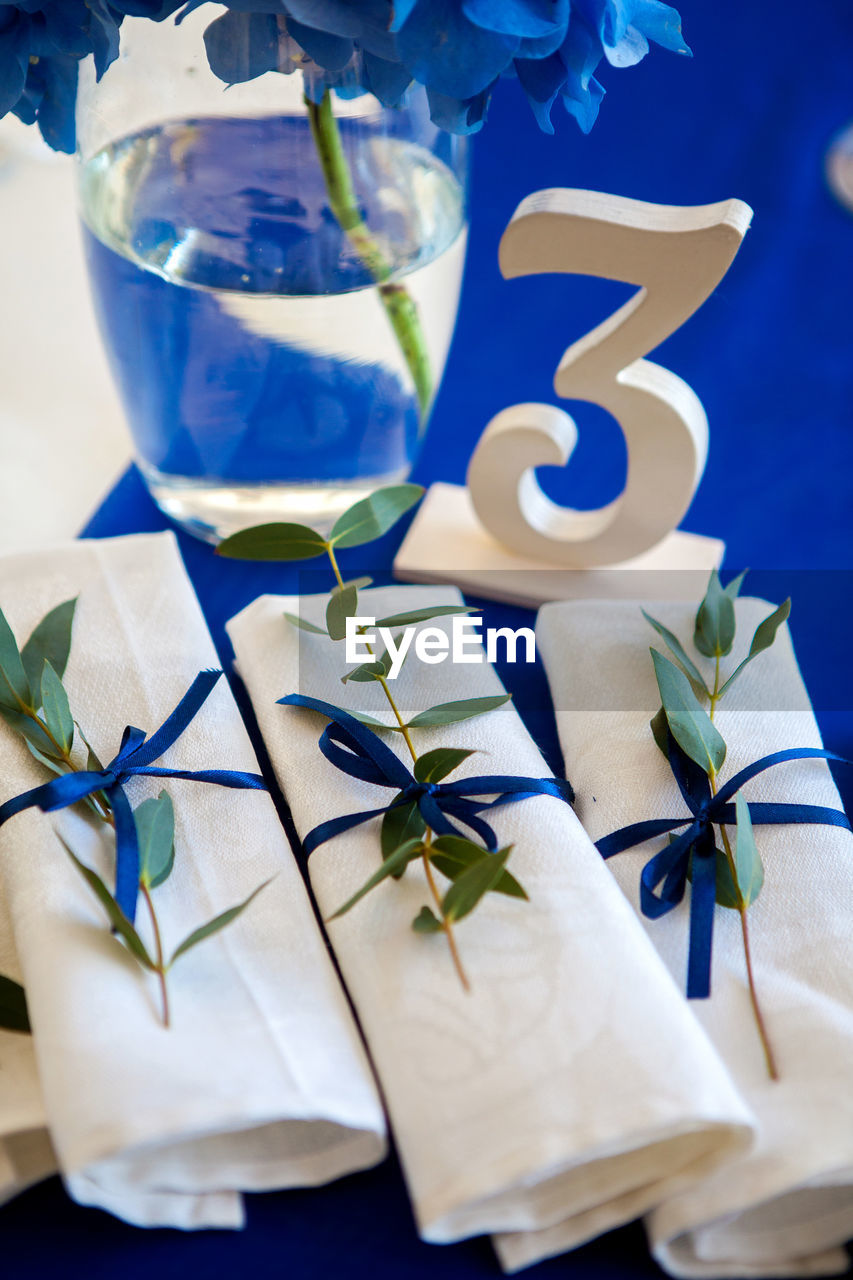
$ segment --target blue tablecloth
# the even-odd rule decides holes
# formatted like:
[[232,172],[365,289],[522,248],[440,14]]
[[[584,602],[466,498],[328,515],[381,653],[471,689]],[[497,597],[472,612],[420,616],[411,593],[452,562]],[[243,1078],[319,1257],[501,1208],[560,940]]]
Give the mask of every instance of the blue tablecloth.
[[[655,356],[696,388],[712,422],[709,468],[684,527],[726,538],[728,567],[755,566],[750,589],[774,599],[794,595],[793,632],[828,747],[853,756],[853,688],[848,640],[853,630],[853,218],[835,204],[823,181],[823,158],[832,135],[853,118],[853,7],[845,0],[815,0],[808,6],[770,4],[770,0],[685,0],[681,7],[693,61],[656,53],[637,69],[603,73],[609,91],[598,126],[587,139],[562,119],[555,139],[539,134],[515,84],[507,83],[495,96],[487,129],[474,146],[471,246],[456,339],[416,480],[462,480],[473,444],[493,412],[520,400],[553,400],[551,378],[564,348],[622,301],[629,290],[611,283],[559,276],[503,282],[495,265],[498,239],[519,200],[535,188],[583,186],[665,203],[692,204],[739,196],[755,208],[754,225],[728,278],[698,314]],[[324,1189],[248,1197],[249,1228],[242,1234],[139,1231],[69,1202],[55,1179],[0,1212],[3,1265],[9,1275],[172,1280],[190,1272],[218,1280],[241,1272],[295,1277],[495,1279],[500,1272],[485,1240],[437,1249],[417,1241],[398,1166],[392,1162]],[[295,589],[295,569],[217,562],[208,548],[181,536],[181,548],[225,664],[229,658],[224,620],[261,592]],[[616,426],[591,406],[572,406],[581,427],[581,442],[567,471],[542,475],[552,496],[594,506],[617,493],[624,470],[624,449]],[[658,1274],[636,1225],[537,1269],[538,1277],[593,1274],[600,1280]],[[86,531],[96,537],[166,527],[132,470],[110,495]],[[501,671],[551,766],[560,769],[559,752],[542,672],[519,667]],[[349,553],[349,567],[387,579],[397,535],[361,553]],[[486,611],[489,625],[523,622],[521,612],[491,604]],[[838,775],[849,810],[853,779]]]

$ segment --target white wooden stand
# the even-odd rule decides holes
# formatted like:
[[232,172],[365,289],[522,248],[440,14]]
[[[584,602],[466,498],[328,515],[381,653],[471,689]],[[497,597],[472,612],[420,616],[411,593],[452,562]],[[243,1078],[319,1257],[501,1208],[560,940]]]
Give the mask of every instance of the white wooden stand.
[[393,569],[395,578],[408,582],[452,583],[471,595],[534,608],[547,601],[578,598],[617,599],[681,599],[689,601],[702,598],[711,568],[720,567],[725,549],[722,541],[684,532],[672,532],[652,550],[622,564],[592,569],[567,569],[514,554],[493,539],[477,519],[468,490],[463,486],[438,483],[431,486],[395,559]]
[[[677,532],[702,476],[707,455],[708,425],[703,406],[691,388],[673,373],[643,358],[699,308],[726,274],[750,225],[751,209],[738,199],[695,208],[657,205],[584,190],[554,189],[535,193],[521,202],[502,237],[499,259],[504,277],[549,273],[587,274],[636,284],[639,290],[625,305],[567,349],[554,378],[557,396],[599,404],[614,416],[624,434],[628,453],[627,479],[622,495],[597,511],[575,511],[552,502],[537,485],[536,467],[567,464],[578,437],[575,422],[564,410],[550,404],[517,404],[496,415],[484,431],[469,463],[466,489],[434,485],[393,565],[396,577],[418,581],[451,581],[487,597],[526,604],[581,595],[701,598],[709,570],[720,565],[724,549],[718,540]],[[639,583],[637,573],[655,575]]]

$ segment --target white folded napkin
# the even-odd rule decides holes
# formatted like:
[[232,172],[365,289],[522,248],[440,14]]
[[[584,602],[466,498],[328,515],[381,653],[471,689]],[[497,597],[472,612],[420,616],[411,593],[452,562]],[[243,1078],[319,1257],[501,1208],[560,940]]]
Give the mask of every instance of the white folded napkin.
[[[571,1246],[631,1217],[743,1145],[749,1130],[749,1116],[569,806],[552,796],[527,799],[489,815],[502,844],[515,844],[509,866],[530,895],[530,903],[492,893],[455,931],[472,990],[465,994],[450,964],[445,937],[414,934],[410,923],[429,897],[420,863],[411,865],[401,881],[385,881],[344,916],[328,923],[328,931],[380,1076],[421,1234],[427,1241],[446,1242],[485,1232],[505,1232],[497,1243],[503,1264],[511,1269]],[[389,803],[392,793],[341,773],[322,757],[316,744],[326,722],[313,711],[275,705],[278,698],[297,691],[391,720],[379,686],[341,682],[345,646],[297,630],[282,617],[285,609],[321,622],[326,597],[305,599],[261,598],[230,622],[228,629],[273,763],[302,837],[323,820]],[[540,777],[549,772],[513,707],[509,703],[486,716],[416,734],[417,750],[453,745],[476,750],[452,778],[493,773]],[[324,917],[329,917],[379,866],[379,819],[318,847],[308,860],[311,883]],[[496,673],[489,665],[425,665],[410,655],[393,691],[406,717],[437,703],[504,692]],[[362,592],[358,613],[377,616],[462,599],[456,590],[396,587]],[[383,737],[403,757],[398,734]]]
[[[748,914],[756,986],[782,1078],[774,1084],[768,1077],[750,1009],[738,914],[716,909],[711,999],[691,1002],[691,1008],[717,1048],[760,1126],[756,1148],[740,1161],[663,1204],[647,1222],[656,1255],[668,1271],[678,1276],[813,1275],[845,1271],[848,1257],[836,1247],[853,1234],[853,935],[850,920],[850,887],[853,880],[853,836],[841,828],[807,825],[755,826],[755,836],[765,869],[765,885]],[[537,635],[549,677],[567,769],[577,791],[579,814],[594,840],[634,821],[687,813],[666,762],[654,744],[647,724],[660,702],[648,647],[665,648],[633,602],[548,604],[540,612]],[[721,782],[760,757],[787,747],[820,747],[820,736],[796,662],[788,630],[782,628],[773,647],[755,659],[719,705],[715,720],[729,747]],[[841,808],[827,765],[813,760],[784,764],[756,777],[743,791],[747,800],[799,802]],[[687,900],[665,918],[645,922],[649,936],[681,986],[685,981],[689,909]],[[659,839],[610,859],[608,867],[636,907],[640,869],[663,841]],[[728,672],[746,655],[755,627],[774,607],[754,599],[740,599],[735,652],[723,662]],[[655,604],[647,609],[685,643],[692,637],[694,610],[682,604]]]
[[[0,1029],[0,1205],[57,1170],[56,1158],[46,1127],[46,1120],[31,1036]],[[11,920],[0,882],[0,974],[20,982],[20,967],[14,945]]]
[[[28,999],[46,1111],[59,1162],[73,1196],[143,1225],[239,1225],[243,1217],[239,1191],[317,1184],[376,1162],[385,1150],[384,1119],[365,1055],[292,854],[268,794],[187,781],[134,778],[126,786],[134,807],[147,795],[168,789],[176,810],[176,858],[173,876],[155,892],[167,953],[195,928],[244,898],[270,876],[274,878],[237,922],[183,957],[170,975],[172,1028],[160,1025],[156,983],[124,954],[106,926],[106,916],[53,834],[58,829],[78,856],[112,882],[113,834],[70,810],[47,816],[31,810],[9,820],[0,832],[0,865]],[[201,669],[217,666],[215,652],[171,534],[84,543],[0,560],[0,603],[20,640],[53,605],[80,593],[65,683],[74,713],[102,760],[112,759],[128,722],[153,733],[171,712]],[[224,677],[161,764],[186,769],[258,770],[248,738]],[[12,732],[0,724],[0,775],[4,800],[48,778]]]

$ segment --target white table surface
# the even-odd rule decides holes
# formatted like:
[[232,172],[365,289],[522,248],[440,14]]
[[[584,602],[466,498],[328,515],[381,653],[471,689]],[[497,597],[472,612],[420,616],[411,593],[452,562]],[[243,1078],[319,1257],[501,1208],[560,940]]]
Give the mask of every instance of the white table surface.
[[0,125],[0,553],[40,547],[77,533],[130,459],[130,442],[101,344],[91,304],[76,213],[73,160],[50,152],[34,131],[8,116]]

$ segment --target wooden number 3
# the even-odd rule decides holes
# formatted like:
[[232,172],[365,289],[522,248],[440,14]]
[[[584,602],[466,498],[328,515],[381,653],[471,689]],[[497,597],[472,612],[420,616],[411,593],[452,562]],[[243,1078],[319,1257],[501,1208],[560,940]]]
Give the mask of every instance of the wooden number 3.
[[478,518],[491,534],[516,553],[567,567],[588,568],[627,561],[652,548],[680,524],[699,483],[707,455],[708,423],[701,402],[688,385],[671,372],[643,358],[698,309],[729,269],[750,223],[752,210],[736,199],[699,207],[664,206],[582,190],[556,189],[536,192],[521,203],[502,237],[499,265],[505,278],[556,272],[599,276],[641,286],[636,294],[611,316],[567,349],[553,381],[558,396],[598,403],[615,417],[625,436],[628,458],[626,487],[616,500],[595,511],[578,511],[554,504],[541,490],[533,469],[545,465],[566,465],[577,440],[577,427],[568,413],[547,404],[514,405],[498,414],[484,431],[469,465],[468,486]]

